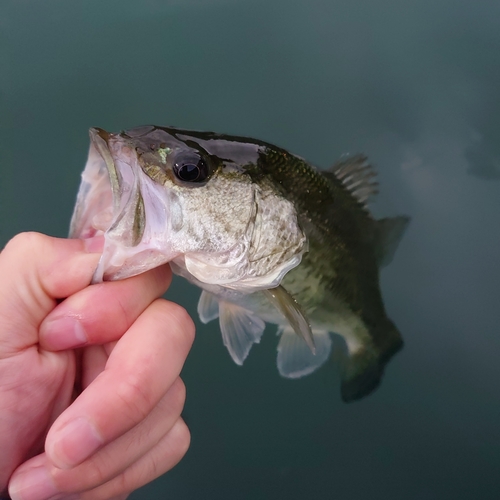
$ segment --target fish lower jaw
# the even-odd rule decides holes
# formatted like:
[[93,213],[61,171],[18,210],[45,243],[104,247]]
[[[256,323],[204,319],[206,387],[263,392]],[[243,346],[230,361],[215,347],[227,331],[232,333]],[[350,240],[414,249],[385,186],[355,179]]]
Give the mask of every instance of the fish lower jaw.
[[164,247],[160,249],[152,245],[148,238],[144,239],[136,246],[127,246],[120,242],[116,242],[105,233],[101,231],[97,231],[95,235],[104,234],[105,242],[103,253],[100,259],[92,280],[93,283],[98,283],[104,281],[113,281],[123,279],[137,275],[164,264],[170,262],[178,256],[178,253],[169,248]]
[[95,229],[96,233],[100,233],[104,234],[108,229],[111,225],[113,218],[113,211],[112,207],[108,207],[100,212],[93,216],[91,224],[92,224],[92,229]]
[[103,230],[98,230],[93,227],[91,227],[82,231],[78,236],[78,238],[85,240],[105,235],[104,234]]
[[112,208],[106,208],[93,216],[88,226],[83,228],[79,234],[78,237],[82,239],[87,239],[105,235],[106,231],[108,230],[111,225],[113,216]]
[[96,223],[93,221],[92,225],[86,228],[84,228],[78,236],[81,239],[87,239],[104,236],[110,224],[105,224],[107,225]]

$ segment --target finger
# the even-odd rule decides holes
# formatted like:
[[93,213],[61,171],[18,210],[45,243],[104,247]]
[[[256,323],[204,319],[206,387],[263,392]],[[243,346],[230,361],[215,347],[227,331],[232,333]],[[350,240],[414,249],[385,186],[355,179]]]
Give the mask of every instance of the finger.
[[171,272],[168,265],[164,265],[137,276],[120,281],[103,283],[86,288],[71,296],[56,307],[46,318],[40,326],[40,344],[42,348],[49,350],[63,350],[91,344],[101,344],[118,339],[133,323],[152,301],[165,293],[171,281]]
[[0,332],[10,332],[14,330],[26,333],[22,335],[9,335],[1,341],[3,346],[14,352],[38,342],[37,329],[42,320],[56,305],[56,299],[63,298],[82,289],[88,285],[99,260],[99,253],[94,253],[93,244],[78,240],[54,238],[37,233],[21,233],[12,239],[0,254],[0,275],[3,283],[0,292]]
[[123,492],[129,493],[147,484],[170,470],[177,465],[187,452],[190,444],[190,432],[183,420],[179,418],[174,426],[168,434],[147,454],[115,478],[99,487],[81,494],[80,498],[83,500],[105,500],[110,498]]
[[105,350],[104,346],[94,345],[96,346],[89,346],[83,349],[81,361],[81,386],[83,390],[89,386],[92,382],[104,369],[109,357]]
[[53,480],[59,491],[69,493],[82,491],[94,488],[109,481],[124,471],[146,454],[150,452],[163,437],[169,433],[181,414],[184,405],[186,392],[182,380],[178,377],[171,388],[145,420],[120,437],[103,448],[90,458],[75,468],[68,470],[53,468]]
[[[131,492],[153,480],[174,467],[182,458],[188,450],[190,442],[190,435],[189,430],[183,420],[179,418],[168,434],[157,443],[150,452],[142,457],[135,463],[108,482],[93,489],[74,495],[83,500],[105,500]],[[47,470],[47,460],[44,453],[32,459],[21,467],[30,466],[28,478],[28,472],[20,468],[14,474],[9,484],[9,494],[13,500],[45,500],[60,493]],[[71,497],[67,495],[61,498]]]
[[49,459],[59,468],[67,469],[78,465],[105,445],[116,439],[143,420],[157,404],[179,375],[193,340],[194,334],[194,325],[184,309],[174,303],[158,299],[144,312],[123,336],[111,353],[105,369],[58,419],[49,432],[46,441],[46,449]]
[[[178,420],[185,401],[185,387],[181,380],[177,379],[171,389],[147,419],[134,428],[129,432],[101,450],[92,458],[71,470],[63,470],[53,467],[48,460],[46,454],[40,455],[22,465],[15,473],[8,488],[18,496],[12,498],[21,498],[25,500],[41,500],[59,494],[71,495],[93,489],[107,483],[120,475],[151,452],[172,430]],[[110,498],[129,491],[123,489],[110,494],[106,498]]]

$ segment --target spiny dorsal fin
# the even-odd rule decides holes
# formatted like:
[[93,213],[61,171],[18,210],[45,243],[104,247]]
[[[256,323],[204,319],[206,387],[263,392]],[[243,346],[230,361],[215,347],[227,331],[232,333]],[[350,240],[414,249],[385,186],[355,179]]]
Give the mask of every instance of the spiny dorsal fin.
[[371,165],[369,164],[365,155],[360,154],[355,156],[340,160],[334,164],[328,172],[333,174],[351,193],[357,200],[365,206],[370,197],[374,195],[378,192],[376,178],[376,173]]

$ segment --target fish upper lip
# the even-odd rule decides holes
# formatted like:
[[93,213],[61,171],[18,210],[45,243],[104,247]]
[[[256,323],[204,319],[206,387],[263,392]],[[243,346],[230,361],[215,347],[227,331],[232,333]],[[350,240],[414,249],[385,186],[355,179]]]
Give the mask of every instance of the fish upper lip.
[[120,188],[121,180],[119,172],[117,168],[111,151],[109,142],[112,135],[103,129],[93,127],[89,129],[89,133],[92,144],[104,161],[107,168],[112,192],[114,214],[116,214],[119,208],[120,202]]
[[[93,146],[102,158],[107,168],[111,188],[113,215],[111,224],[105,232],[113,239],[117,237],[127,246],[136,246],[140,241],[143,235],[144,225],[144,206],[136,170],[131,162],[125,161],[121,158],[123,146],[128,147],[128,142],[119,135],[112,134],[100,128],[90,128],[89,133]],[[125,229],[130,224],[131,232]]]
[[89,134],[93,142],[96,135],[101,137],[106,143],[107,145],[111,134],[103,129],[96,127],[91,127],[89,130]]

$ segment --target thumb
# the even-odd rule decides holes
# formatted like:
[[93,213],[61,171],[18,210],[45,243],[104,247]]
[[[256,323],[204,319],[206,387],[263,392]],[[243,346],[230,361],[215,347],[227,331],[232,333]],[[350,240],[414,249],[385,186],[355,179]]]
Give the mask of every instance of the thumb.
[[58,299],[63,299],[89,285],[100,256],[102,242],[98,239],[83,240],[55,238],[38,233],[21,233],[10,240],[0,254],[0,343],[1,349],[0,358],[7,357],[38,342],[38,327],[47,314],[56,306]]

